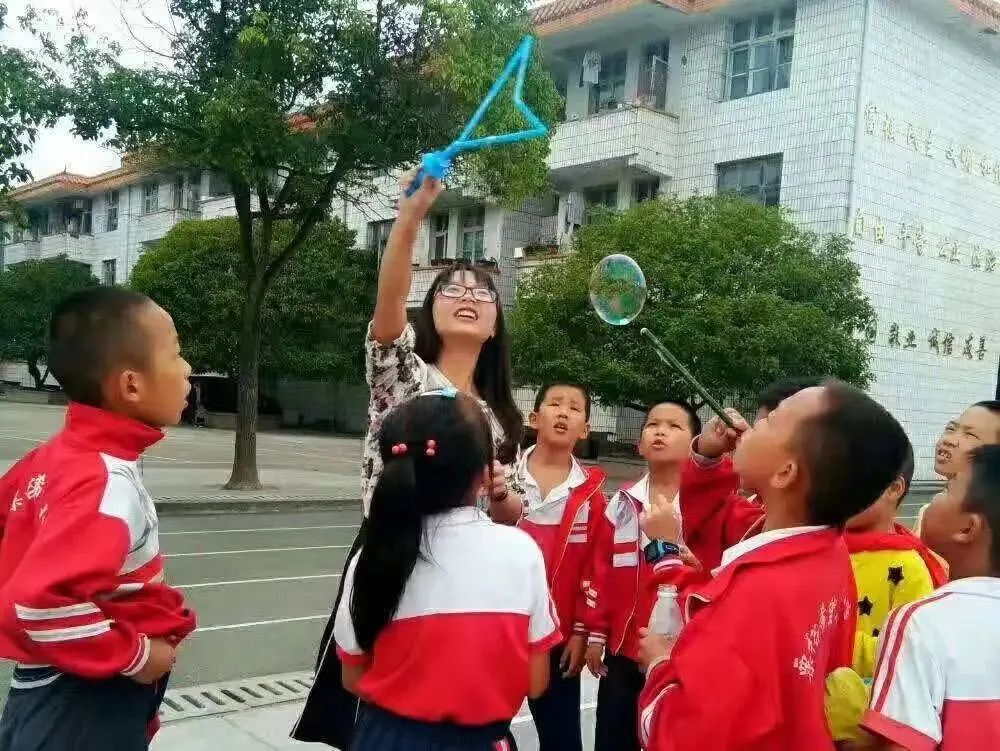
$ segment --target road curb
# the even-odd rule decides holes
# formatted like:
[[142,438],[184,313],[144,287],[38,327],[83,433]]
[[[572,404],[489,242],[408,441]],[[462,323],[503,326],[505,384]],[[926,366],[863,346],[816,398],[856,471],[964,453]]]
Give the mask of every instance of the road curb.
[[160,517],[183,515],[234,513],[242,513],[313,512],[351,510],[361,512],[361,499],[348,499],[257,500],[249,499],[189,500],[157,500],[155,504]]

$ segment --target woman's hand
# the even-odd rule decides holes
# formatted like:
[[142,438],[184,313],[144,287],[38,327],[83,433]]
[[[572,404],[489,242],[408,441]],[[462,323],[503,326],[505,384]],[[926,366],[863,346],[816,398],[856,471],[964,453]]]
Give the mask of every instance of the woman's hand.
[[398,205],[398,215],[395,224],[409,225],[414,224],[419,225],[426,217],[431,207],[444,190],[444,184],[436,179],[425,175],[418,189],[408,196],[407,192],[415,180],[418,170],[411,170],[404,175],[400,182],[400,188],[401,192]]
[[520,495],[510,492],[507,485],[505,467],[498,461],[494,460],[491,472],[484,482],[483,491],[490,500],[489,513],[492,521],[504,524],[515,524],[520,520],[523,510],[523,500]]

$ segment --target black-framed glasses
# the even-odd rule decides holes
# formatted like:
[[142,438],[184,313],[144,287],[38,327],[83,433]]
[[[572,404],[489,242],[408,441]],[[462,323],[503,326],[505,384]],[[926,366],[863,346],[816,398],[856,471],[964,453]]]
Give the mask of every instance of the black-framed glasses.
[[438,293],[443,297],[450,299],[462,299],[467,293],[471,293],[472,298],[477,302],[490,303],[495,303],[497,299],[497,294],[494,290],[484,287],[469,287],[461,284],[453,283],[450,283],[439,286]]

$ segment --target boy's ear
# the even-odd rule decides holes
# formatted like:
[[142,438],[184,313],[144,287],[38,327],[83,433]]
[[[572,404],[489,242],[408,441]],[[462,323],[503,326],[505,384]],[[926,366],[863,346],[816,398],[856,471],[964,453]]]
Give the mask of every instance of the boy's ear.
[[773,473],[770,482],[771,486],[776,489],[782,490],[786,490],[798,481],[801,476],[801,472],[798,462],[793,459],[789,459]]
[[[966,512],[962,514],[962,522],[959,529],[953,536],[955,541],[965,545],[974,544],[985,536],[989,537],[990,531],[988,525],[984,517],[980,514],[972,512]],[[986,543],[989,544],[988,538]]]

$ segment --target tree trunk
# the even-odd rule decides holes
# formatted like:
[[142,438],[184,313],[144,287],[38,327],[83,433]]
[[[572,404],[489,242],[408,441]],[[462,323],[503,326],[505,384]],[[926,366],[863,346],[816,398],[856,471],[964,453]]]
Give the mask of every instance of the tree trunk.
[[259,393],[259,362],[261,335],[260,326],[261,313],[266,287],[260,275],[256,275],[249,282],[243,311],[239,336],[237,411],[234,460],[231,476],[224,488],[240,490],[257,490],[261,488],[257,464],[256,433]]
[[38,357],[32,357],[27,360],[27,369],[34,382],[36,389],[40,390],[43,388],[44,380],[48,374],[48,369],[43,377],[38,367]]

